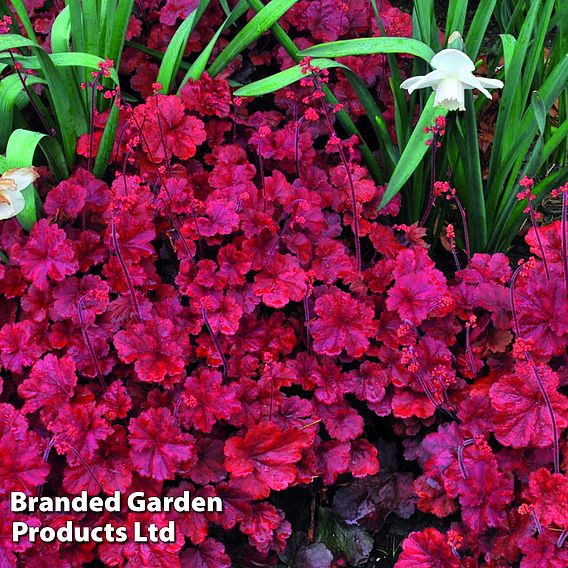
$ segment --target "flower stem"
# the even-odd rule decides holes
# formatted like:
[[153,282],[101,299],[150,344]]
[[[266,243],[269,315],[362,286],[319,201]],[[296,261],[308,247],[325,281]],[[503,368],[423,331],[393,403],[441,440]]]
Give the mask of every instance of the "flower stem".
[[96,109],[95,106],[95,100],[96,88],[98,84],[99,78],[98,73],[90,85],[91,89],[91,109],[90,107],[91,118],[89,130],[89,148],[88,163],[87,168],[90,173],[92,173],[93,166],[93,162],[92,158],[94,143],[94,135],[95,125],[94,125]]
[[[346,157],[344,149],[341,143],[337,143],[340,158],[345,169],[350,189],[352,205],[353,219],[353,229],[355,241],[356,259],[356,267],[358,272],[361,272],[362,263],[361,256],[361,247],[359,233],[359,224],[357,202],[355,189],[351,173],[350,166]],[[334,129],[327,103],[323,98],[321,102],[330,136],[337,136]]]
[[308,354],[311,353],[311,335],[309,327],[310,316],[309,301],[309,297],[310,293],[309,288],[304,298],[304,315],[305,319],[306,341],[306,346]]
[[472,445],[475,439],[471,438],[463,441],[458,447],[457,454],[459,467],[463,477],[467,480],[469,477],[468,472],[467,472],[463,458],[463,452],[466,447]]
[[542,258],[544,264],[547,281],[548,283],[550,280],[550,274],[544,247],[542,243],[536,219],[536,214],[532,204],[531,199],[528,199],[528,205],[530,214],[531,222],[533,226],[535,233],[536,238],[541,252]]
[[453,197],[459,210],[462,221],[464,233],[464,238],[468,263],[468,265],[471,260],[471,252],[468,229],[466,213],[457,195],[453,195]]
[[296,178],[300,178],[300,161],[299,157],[300,141],[300,129],[306,117],[303,116],[297,120],[296,119],[295,130],[294,148],[295,158],[295,166]]
[[131,299],[132,306],[139,322],[141,322],[142,318],[139,305],[134,288],[128,269],[121,252],[116,229],[115,221],[113,215],[111,222],[111,236],[115,253],[120,264],[125,278]]
[[568,296],[568,246],[567,223],[567,193],[563,191],[562,202],[561,234],[561,244],[562,258],[563,268],[565,287],[565,292]]
[[430,192],[428,204],[426,209],[419,223],[419,226],[423,226],[427,220],[435,201],[434,187],[436,178],[436,157],[438,141],[437,140],[437,133],[434,131],[431,146],[432,150],[431,155],[431,179]]
[[[555,413],[551,402],[537,367],[528,350],[525,347],[524,352],[525,358],[530,365],[535,379],[548,411],[551,423],[552,434],[553,454],[554,473],[560,473],[560,455],[558,433],[558,428]],[[525,265],[523,264],[515,270],[511,278],[510,287],[510,301],[512,309],[512,317],[516,337],[522,341],[514,299],[514,294],[515,284],[518,277]]]
[[222,362],[223,372],[223,384],[225,384],[227,380],[228,374],[228,367],[227,362],[217,335],[214,331],[207,316],[206,310],[202,302],[201,304],[201,310],[203,319],[214,345],[220,357]]
[[264,167],[264,163],[262,153],[262,138],[259,133],[258,137],[257,150],[259,169],[260,178],[261,182],[261,187],[263,203],[263,213],[267,212],[266,211],[266,207],[267,203],[266,198],[266,185]]
[[473,353],[471,346],[470,337],[470,332],[471,326],[466,324],[466,350],[468,357],[469,362],[474,378],[477,372],[475,361]]
[[88,332],[87,325],[84,315],[85,303],[86,294],[79,299],[77,308],[78,310],[78,316],[82,333],[96,372],[97,376],[102,388],[106,390],[107,386],[103,375],[101,367]]
[[46,131],[50,136],[54,137],[56,133],[55,130],[48,125],[43,115],[40,111],[29,90],[25,80],[21,73],[20,68],[16,61],[12,52],[12,50],[8,50],[15,70],[18,76],[24,90],[31,104],[39,118],[43,126]]

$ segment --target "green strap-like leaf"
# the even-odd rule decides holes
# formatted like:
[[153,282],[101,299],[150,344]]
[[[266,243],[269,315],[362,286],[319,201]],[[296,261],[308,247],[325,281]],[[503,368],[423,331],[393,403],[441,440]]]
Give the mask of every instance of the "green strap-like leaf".
[[[12,131],[14,109],[18,97],[24,90],[21,80],[17,74],[12,74],[0,81],[0,116],[4,118],[0,122],[0,147],[2,150],[5,148]],[[31,76],[26,79],[27,86],[42,83],[47,83],[41,78]]]
[[114,146],[119,116],[119,110],[117,106],[113,105],[110,112],[98,149],[93,169],[93,173],[97,178],[102,178],[108,166]]
[[[48,56],[50,60],[55,67],[82,67],[95,70],[99,69],[98,64],[104,60],[97,56],[85,53],[71,52],[67,53],[54,53]],[[22,63],[23,67],[28,69],[39,70],[43,68],[43,60],[38,57],[32,56],[15,56],[15,60]],[[115,69],[110,69],[110,77],[115,84],[118,85],[119,79]],[[0,61],[11,61],[10,56],[5,54],[0,54]]]
[[64,52],[69,52],[71,27],[69,6],[66,6],[58,15],[55,19],[51,31],[51,45],[53,53]]
[[411,38],[387,37],[375,37],[373,38],[361,38],[332,42],[313,46],[300,52],[301,56],[332,58],[359,55],[363,55],[397,53],[405,53],[419,57],[429,63],[435,54],[429,46],[422,42]]
[[[300,65],[296,65],[285,70],[237,89],[234,94],[241,97],[256,97],[265,95],[286,87],[306,77]],[[329,59],[315,59],[310,62],[315,67],[319,67],[322,69],[337,68],[348,69],[348,67],[342,64]]]
[[197,9],[192,12],[180,26],[172,38],[164,55],[157,77],[157,82],[162,85],[161,93],[169,93],[172,84],[179,70],[183,55],[189,36],[196,26],[208,5],[211,0],[201,0]]
[[383,209],[401,190],[421,162],[429,148],[427,141],[431,138],[431,134],[425,133],[424,129],[432,125],[436,116],[445,116],[448,112],[446,108],[434,107],[435,93],[432,93],[427,102],[408,142],[392,175],[378,210]]
[[453,32],[458,32],[463,35],[465,21],[468,5],[468,0],[449,0],[446,22],[445,37],[446,43]]
[[466,186],[462,188],[461,197],[468,215],[468,226],[470,239],[473,251],[480,251],[485,249],[487,237],[487,230],[486,209],[480,158],[476,115],[472,91],[468,90],[466,94],[466,110],[464,120],[465,131],[464,136],[465,145],[458,145],[466,175]]
[[245,0],[240,0],[233,10],[216,32],[205,48],[202,51],[196,60],[191,65],[180,85],[177,92],[178,94],[189,79],[196,80],[200,78],[206,67],[212,52],[221,34],[231,25],[247,11],[247,5]]
[[27,35],[32,41],[37,42],[37,38],[34,31],[32,23],[28,14],[28,12],[23,0],[10,0],[14,10],[20,19],[25,30]]
[[539,130],[541,135],[545,135],[547,113],[544,102],[541,95],[538,91],[533,91],[531,99],[531,104]]
[[298,0],[272,0],[247,23],[217,57],[208,70],[209,75],[213,77],[219,74],[234,58],[259,37],[271,28]]
[[476,60],[478,54],[484,38],[487,28],[495,7],[497,0],[481,0],[469,27],[465,42],[467,55],[474,61]]
[[536,1],[532,3],[515,45],[514,52],[510,54],[505,53],[506,81],[503,89],[495,131],[488,178],[489,185],[491,185],[498,172],[503,158],[508,148],[516,144],[518,133],[515,129],[511,129],[510,125],[520,119],[518,104],[520,98],[522,83],[522,70],[541,2]]

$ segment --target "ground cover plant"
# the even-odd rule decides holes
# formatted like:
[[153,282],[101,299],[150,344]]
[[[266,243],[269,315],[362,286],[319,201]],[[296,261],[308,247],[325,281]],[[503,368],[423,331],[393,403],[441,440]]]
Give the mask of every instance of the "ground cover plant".
[[[415,568],[568,566],[567,373],[568,318],[567,7],[560,1],[483,0],[479,3],[416,1],[409,8],[367,0],[118,1],[0,1],[0,517],[0,566],[253,567],[323,568],[353,566]],[[216,513],[20,514],[11,512],[7,497],[13,490],[35,495],[76,495],[85,490],[92,496],[142,491],[151,496],[221,496],[225,510]],[[32,525],[58,527],[70,520],[83,527],[177,522],[176,543],[109,543],[11,542],[11,524],[24,518]],[[444,49],[464,64],[468,74],[433,76],[454,81],[420,88],[417,77],[435,72]],[[478,76],[491,91],[463,90]]]

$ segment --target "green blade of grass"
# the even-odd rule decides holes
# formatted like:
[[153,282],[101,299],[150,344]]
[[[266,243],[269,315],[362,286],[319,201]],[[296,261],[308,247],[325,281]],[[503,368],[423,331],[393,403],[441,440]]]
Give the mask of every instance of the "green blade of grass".
[[223,50],[217,57],[208,70],[209,75],[213,77],[217,75],[239,54],[255,40],[271,28],[298,0],[272,0],[253,17],[239,32],[235,37]]
[[488,183],[490,187],[497,174],[506,150],[510,145],[515,144],[518,138],[518,133],[513,129],[509,129],[510,124],[514,123],[520,119],[514,109],[518,108],[518,101],[522,82],[521,75],[527,51],[541,2],[538,0],[532,3],[515,45],[514,51],[505,63],[508,68],[506,72],[506,81],[502,93],[494,136],[493,147],[490,162],[488,178]]
[[463,34],[465,21],[468,5],[468,0],[450,0],[447,12],[445,34],[445,39],[446,45],[451,34],[458,31],[462,36]]
[[464,120],[465,125],[464,140],[465,144],[459,146],[462,161],[467,178],[467,187],[463,187],[462,197],[469,221],[468,225],[472,251],[480,251],[485,249],[487,238],[487,225],[485,199],[482,177],[476,116],[472,90],[467,90],[466,95],[466,110]]
[[[256,97],[272,93],[278,90],[286,87],[306,77],[300,65],[296,65],[285,70],[265,78],[246,85],[236,90],[234,94],[241,97]],[[315,67],[319,67],[322,69],[337,68],[348,69],[348,67],[342,64],[329,59],[312,59],[311,64]]]
[[133,8],[134,0],[118,0],[117,7],[113,17],[112,26],[107,31],[107,40],[105,43],[105,48],[104,57],[114,60],[115,68],[118,68],[124,45],[127,30]]
[[[519,156],[523,156],[527,153],[538,130],[538,125],[533,109],[529,107],[515,130],[517,143],[515,147],[511,148],[503,160],[500,168],[490,186],[488,181],[488,214],[493,216],[489,218],[496,218],[501,206],[510,196],[503,191],[507,178],[517,179],[519,174],[518,169],[513,169],[514,164],[518,161]],[[548,76],[538,92],[544,104],[545,111],[548,113],[560,95],[566,88],[568,84],[568,53]]]
[[[0,122],[0,149],[4,151],[13,127],[13,117],[14,109],[18,96],[25,91],[20,79],[15,73],[5,78],[0,81],[0,116],[5,117]],[[46,81],[37,77],[28,77],[25,83],[29,86],[36,84],[45,84]]]
[[157,77],[157,83],[161,84],[162,88],[160,92],[165,94],[169,93],[172,84],[179,70],[183,55],[189,36],[196,26],[211,0],[201,0],[197,9],[192,12],[180,26],[172,38],[164,55]]
[[474,61],[476,60],[484,38],[489,22],[494,11],[497,0],[481,0],[468,30],[465,43],[467,55]]
[[117,106],[113,105],[110,112],[99,146],[96,156],[93,169],[93,173],[97,178],[102,178],[106,171],[114,146],[118,124],[119,110]]
[[37,38],[34,31],[32,23],[28,14],[27,9],[23,1],[24,0],[10,0],[10,4],[11,3],[24,28],[29,39],[30,39],[37,43]]
[[[83,67],[90,70],[99,70],[99,64],[105,60],[95,55],[85,53],[73,52],[68,53],[53,53],[48,56],[51,62],[56,67]],[[43,65],[43,59],[38,56],[15,56],[15,60],[22,63],[25,69],[41,70]],[[116,86],[120,83],[115,69],[110,69],[110,77]],[[10,55],[0,53],[0,62],[11,61]],[[0,51],[2,51],[1,42],[2,35],[0,38]],[[45,56],[48,55],[39,48]]]
[[438,116],[446,115],[448,111],[444,108],[434,106],[435,93],[432,93],[427,102],[408,142],[392,175],[384,195],[380,204],[378,210],[382,209],[398,194],[420,164],[429,148],[427,141],[431,135],[424,132],[425,128],[430,126],[434,123],[434,119]]
[[212,52],[221,34],[246,12],[247,6],[245,0],[240,0],[239,2],[230,14],[216,32],[205,48],[202,51],[196,60],[191,64],[178,89],[177,93],[179,94],[181,90],[188,80],[198,80],[204,72]]
[[301,56],[332,58],[359,55],[386,54],[403,53],[413,55],[429,62],[435,54],[433,50],[423,42],[410,38],[388,37],[376,37],[372,38],[360,38],[349,40],[342,40],[313,46],[300,52]]

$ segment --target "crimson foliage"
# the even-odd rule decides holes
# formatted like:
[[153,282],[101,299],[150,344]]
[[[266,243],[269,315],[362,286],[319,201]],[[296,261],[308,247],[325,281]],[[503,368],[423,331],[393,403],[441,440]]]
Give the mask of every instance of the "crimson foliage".
[[[26,235],[13,219],[0,225],[0,246],[10,261],[0,266],[0,362],[3,370],[0,412],[0,557],[2,566],[79,566],[97,559],[109,566],[229,567],[232,561],[268,567],[292,559],[286,543],[293,530],[311,532],[310,522],[286,514],[286,496],[294,486],[314,489],[316,507],[331,504],[343,525],[380,529],[389,515],[413,519],[425,530],[409,533],[402,546],[398,567],[563,566],[568,560],[563,544],[568,524],[564,468],[552,471],[557,443],[565,457],[568,401],[565,395],[568,315],[560,222],[526,238],[535,257],[521,270],[512,291],[510,261],[502,254],[475,254],[466,267],[449,276],[436,266],[419,226],[393,225],[397,202],[376,213],[384,188],[375,185],[361,165],[355,139],[344,143],[357,205],[363,269],[357,270],[353,232],[353,205],[349,177],[322,119],[310,111],[297,123],[309,87],[297,86],[275,96],[276,110],[257,110],[251,101],[233,101],[226,77],[236,71],[248,74],[247,64],[290,66],[284,51],[260,41],[222,77],[189,81],[179,97],[152,94],[157,67],[145,54],[128,48],[121,70],[146,102],[121,110],[119,136],[113,157],[116,176],[109,185],[79,166],[69,179],[55,186],[43,175],[44,218]],[[224,512],[211,514],[35,515],[28,523],[59,525],[70,518],[84,525],[178,522],[178,538],[175,544],[13,544],[8,537],[13,519],[3,498],[12,490],[64,494],[146,491],[147,495],[176,495],[184,491],[223,498]],[[299,1],[282,23],[303,45],[378,32],[368,2]],[[129,35],[162,52],[176,25],[197,2],[144,3],[145,18],[133,18]],[[345,58],[377,95],[388,118],[393,116],[384,57]],[[320,534],[323,544],[304,543],[296,557],[305,566],[323,568],[353,552],[336,548]],[[188,51],[200,51],[222,19],[222,9],[214,5],[190,39]],[[410,35],[410,17],[381,1],[387,34]],[[333,84],[334,92],[354,117],[365,113],[342,75]],[[54,9],[28,3],[37,31],[46,37]],[[93,148],[87,134],[78,143],[80,157],[95,152],[107,115],[97,116]],[[377,425],[404,452],[378,451]],[[543,275],[542,250],[547,258],[548,280]]]

